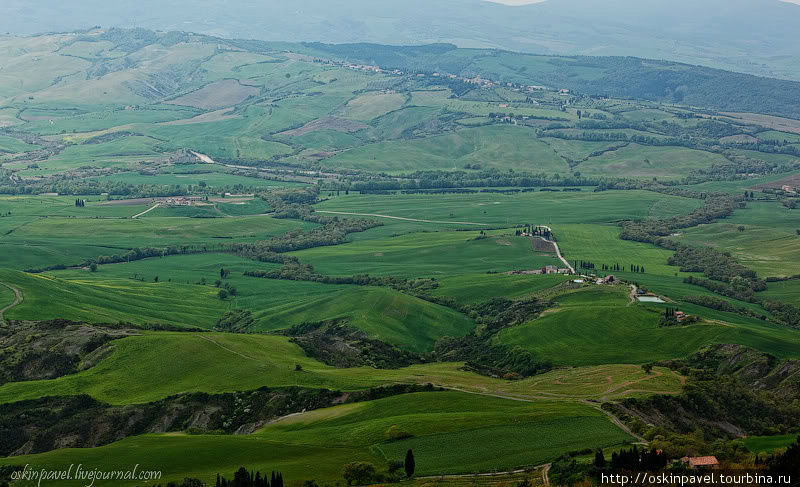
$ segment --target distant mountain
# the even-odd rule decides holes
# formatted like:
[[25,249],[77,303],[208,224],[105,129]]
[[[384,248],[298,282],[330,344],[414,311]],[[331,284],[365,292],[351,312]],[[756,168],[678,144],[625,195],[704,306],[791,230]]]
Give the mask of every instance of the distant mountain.
[[0,5],[0,32],[23,34],[66,31],[98,25],[189,31],[231,38],[296,41],[319,41],[328,43],[367,42],[390,44],[417,44],[448,41],[462,47],[493,47],[543,54],[620,55],[679,61],[772,77],[800,79],[800,5],[774,0],[553,0],[531,5],[514,7],[480,0],[343,0],[339,1],[321,0],[192,0],[123,2],[119,0],[83,0],[79,2],[4,0]]

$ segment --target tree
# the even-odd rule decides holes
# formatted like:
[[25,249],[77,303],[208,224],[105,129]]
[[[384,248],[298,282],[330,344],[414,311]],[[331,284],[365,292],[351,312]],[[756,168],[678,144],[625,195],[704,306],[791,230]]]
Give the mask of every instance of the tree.
[[371,482],[375,475],[376,471],[375,467],[373,464],[366,462],[352,462],[344,465],[343,477],[346,481],[348,485],[362,485]]
[[410,478],[413,476],[415,469],[415,460],[413,452],[410,448],[407,452],[404,463],[404,466],[407,477]]
[[96,272],[97,270],[97,265],[95,262],[91,262],[93,263],[90,263],[89,268],[91,272]]
[[653,368],[653,364],[649,363],[645,364],[644,364],[641,366],[644,372],[649,375],[650,374],[651,374]]
[[596,468],[601,469],[605,467],[606,466],[606,462],[602,449],[598,449],[595,454],[594,465]]
[[232,487],[247,487],[251,485],[251,479],[250,474],[245,467],[241,467],[235,472]]
[[218,295],[219,299],[224,300],[228,297],[228,293],[226,289],[219,289]]
[[154,276],[154,280],[153,281],[154,283],[158,283],[159,278],[158,276]]

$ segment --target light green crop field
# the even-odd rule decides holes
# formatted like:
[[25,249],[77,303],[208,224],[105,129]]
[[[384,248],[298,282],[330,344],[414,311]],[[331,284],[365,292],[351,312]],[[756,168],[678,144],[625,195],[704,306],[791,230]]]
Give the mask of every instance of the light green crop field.
[[[162,469],[165,481],[190,475],[212,483],[217,472],[233,472],[243,463],[263,471],[279,470],[286,476],[288,485],[298,486],[312,475],[318,481],[340,481],[342,465],[351,461],[370,461],[383,469],[388,460],[401,459],[408,448],[414,449],[418,475],[479,472],[537,465],[584,445],[602,448],[630,441],[631,437],[613,425],[603,413],[585,404],[542,401],[532,403],[453,392],[429,392],[412,394],[312,411],[274,423],[254,434],[237,436],[183,435],[148,435],[131,438],[99,448],[60,451],[14,458],[41,468],[68,465],[78,458],[83,465],[102,464],[105,468],[141,464],[141,470]],[[414,435],[409,439],[391,442],[385,438],[385,431],[393,426]]]
[[791,133],[787,132],[783,132],[772,130],[757,133],[757,137],[762,140],[771,141],[775,141],[793,143],[800,143],[800,134]]
[[[740,262],[764,277],[771,276],[791,276],[800,273],[800,263],[796,258],[800,253],[800,237],[788,221],[782,223],[778,216],[785,209],[773,205],[776,216],[767,221],[751,224],[735,223],[736,219],[753,221],[752,215],[748,214],[726,221],[687,229],[681,233],[680,240],[686,243],[714,247],[729,252]],[[792,219],[793,215],[787,215],[786,220]]]
[[93,240],[113,248],[130,248],[140,246],[160,246],[190,244],[209,244],[237,240],[267,239],[294,229],[313,226],[296,220],[274,219],[267,216],[255,215],[235,218],[211,219],[176,218],[172,217],[160,218],[155,217],[134,219],[82,219],[56,218],[38,219],[16,230],[13,234],[13,241],[24,240],[35,240],[41,242],[56,239],[61,242],[70,241],[84,243],[87,235],[91,235]]
[[439,279],[439,287],[431,293],[435,296],[445,296],[454,298],[459,304],[471,304],[485,301],[494,297],[505,297],[511,299],[519,298],[537,293],[555,286],[570,279],[568,276],[556,274],[546,275],[518,275],[496,274],[465,274],[445,277]]
[[[291,220],[282,220],[260,215],[207,219],[167,217],[151,217],[149,213],[138,219],[122,218],[91,218],[90,215],[133,215],[148,209],[150,205],[120,205],[98,206],[88,202],[85,208],[74,208],[74,198],[69,205],[60,198],[58,206],[47,209],[48,203],[19,206],[16,201],[8,208],[13,208],[12,217],[0,217],[0,228],[5,234],[0,239],[0,267],[24,270],[56,265],[75,266],[87,259],[105,255],[123,254],[133,247],[165,247],[171,245],[207,245],[211,247],[234,241],[250,241],[270,238],[294,229],[311,227],[315,224]],[[223,207],[226,213],[216,212],[215,217],[237,212],[238,208]],[[165,211],[167,215],[178,215],[188,208],[183,207]],[[41,217],[34,215],[40,208],[45,215],[56,213],[58,217]],[[72,218],[76,213],[80,215],[86,209],[86,218]],[[260,213],[261,208],[251,207],[254,213]],[[6,200],[0,199],[0,209]]]
[[[587,261],[595,264],[597,272],[606,274],[615,272],[600,270],[603,264],[611,266],[617,263],[629,271],[631,265],[643,266],[646,274],[673,275],[679,268],[667,265],[667,260],[674,252],[649,244],[622,240],[618,237],[621,230],[617,225],[575,224],[570,225],[554,225],[553,230],[563,256],[575,267],[575,261]],[[576,270],[581,271],[577,266]]]
[[6,318],[36,320],[61,318],[98,323],[124,321],[143,324],[148,323],[167,323],[180,326],[193,326],[210,328],[227,308],[227,304],[216,297],[217,290],[211,286],[203,287],[168,282],[144,283],[128,279],[111,279],[86,276],[84,280],[66,280],[40,274],[29,274],[0,268],[0,281],[13,285],[22,291],[24,300],[21,304],[6,312]]
[[[10,212],[12,217],[26,217],[28,222],[36,217],[60,216],[65,217],[84,217],[121,218],[133,216],[149,207],[145,203],[128,205],[108,204],[105,197],[95,195],[91,196],[13,196],[1,195],[0,200],[0,215]],[[79,208],[75,206],[75,200],[80,198],[86,201],[86,206]]]
[[792,303],[796,306],[800,306],[800,279],[793,279],[791,280],[768,283],[768,290],[758,293],[758,297]]
[[427,169],[460,170],[466,164],[480,164],[482,168],[490,168],[523,170],[537,173],[541,171],[551,174],[557,172],[566,173],[569,167],[547,144],[536,139],[535,133],[530,128],[510,126],[489,126],[459,130],[449,134],[427,138],[398,141],[382,142],[347,151],[325,160],[324,165],[337,168],[367,169],[371,171],[404,172]]
[[202,182],[212,187],[219,187],[239,185],[246,187],[264,188],[269,187],[291,187],[302,186],[302,183],[279,181],[241,176],[216,171],[202,174],[187,174],[173,173],[150,175],[144,175],[133,172],[122,172],[98,178],[98,181],[109,181],[120,182],[134,185],[138,184],[155,185],[179,185],[184,186],[197,185]]
[[582,174],[604,175],[612,173],[619,174],[625,174],[631,177],[656,177],[664,179],[675,179],[679,176],[695,169],[708,169],[715,164],[721,164],[727,161],[722,155],[691,149],[671,147],[653,147],[631,144],[614,151],[610,151],[581,163],[578,167]]
[[390,93],[386,94],[376,93],[368,93],[360,96],[349,101],[342,110],[341,116],[357,120],[368,121],[400,108],[405,104],[406,97],[400,93]]
[[[56,379],[8,383],[0,386],[0,403],[57,395],[84,393],[111,404],[143,403],[183,392],[200,392],[217,393],[256,389],[263,386],[277,387],[284,386],[322,387],[338,390],[356,390],[393,383],[433,384],[476,392],[507,395],[524,399],[586,399],[642,393],[674,392],[681,389],[679,378],[665,369],[658,369],[659,375],[647,375],[636,365],[609,365],[555,370],[549,373],[518,381],[506,381],[463,371],[461,363],[436,363],[416,365],[399,369],[375,369],[367,367],[340,369],[325,365],[304,355],[303,351],[286,337],[249,334],[146,332],[141,335],[113,341],[113,352],[93,368]],[[301,364],[303,371],[295,371],[295,364]]]
[[705,345],[713,343],[736,343],[752,347],[782,357],[797,357],[800,352],[800,336],[793,330],[783,327],[753,324],[740,324],[708,321],[687,326],[671,327],[658,327],[662,308],[636,304],[626,307],[627,287],[607,288],[592,286],[557,300],[558,308],[529,323],[504,330],[498,335],[498,342],[525,348],[560,365],[597,365],[605,363],[642,363],[662,359],[687,356]]
[[[567,224],[608,223],[631,219],[647,219],[654,205],[658,205],[660,214],[666,215],[668,205],[675,208],[669,216],[683,214],[687,207],[696,207],[697,203],[685,198],[644,191],[564,192],[546,192],[539,191],[517,194],[480,193],[470,194],[413,194],[367,195],[356,194],[342,195],[328,199],[314,206],[319,210],[387,215],[406,218],[440,221],[469,222],[495,226],[515,226],[525,224]],[[392,223],[384,218],[383,223]],[[461,228],[471,228],[461,224]],[[454,223],[451,227],[459,226]]]
[[130,136],[103,143],[74,145],[69,146],[62,152],[46,161],[37,163],[42,170],[28,169],[19,173],[23,175],[30,176],[55,173],[78,168],[82,166],[109,167],[126,167],[142,160],[151,160],[161,157],[155,148],[159,141],[148,137],[140,136]]
[[[629,440],[629,436],[611,424],[603,413],[586,405],[574,403],[560,404],[550,401],[524,402],[452,392],[434,392],[413,394],[319,410],[280,421],[261,430],[259,436],[306,444],[319,444],[321,438],[326,438],[325,443],[338,447],[356,446],[371,447],[386,459],[402,459],[408,449],[414,449],[418,475],[495,471],[540,464],[574,447],[579,437],[598,448]],[[408,432],[413,437],[398,441],[386,441],[384,434],[391,427]]]
[[0,153],[6,152],[11,153],[19,153],[31,151],[40,148],[40,146],[26,143],[22,140],[4,135],[0,135]]
[[53,119],[52,125],[47,119],[33,121],[26,125],[27,130],[44,135],[52,135],[67,132],[69,137],[73,132],[91,132],[100,131],[126,125],[140,123],[145,124],[162,122],[192,117],[201,112],[189,108],[166,105],[154,105],[149,107],[125,110],[120,108],[103,109],[89,113]]
[[[185,477],[200,478],[208,484],[213,484],[218,472],[230,479],[235,471],[243,465],[263,473],[278,470],[285,476],[287,485],[300,487],[304,480],[316,479],[334,481],[341,479],[343,465],[353,461],[377,462],[380,458],[366,450],[357,448],[334,448],[278,443],[254,435],[221,435],[150,434],[127,438],[112,444],[96,448],[61,449],[42,454],[0,459],[0,465],[16,465],[19,460],[41,469],[63,470],[72,465],[81,464],[85,470],[127,471],[139,464],[137,472],[161,471],[162,479],[149,481],[147,485],[171,482],[181,482]],[[142,481],[106,481],[98,480],[93,485],[100,487],[130,486],[142,486]],[[87,485],[87,480],[58,482],[65,486],[80,487]],[[35,483],[18,483],[26,487]]]
[[[229,309],[251,310],[255,319],[254,332],[284,329],[295,324],[341,318],[372,336],[404,348],[419,351],[430,350],[435,340],[443,336],[465,335],[475,324],[454,310],[386,288],[323,284],[311,282],[287,281],[247,277],[242,275],[245,270],[268,269],[277,266],[219,254],[200,254],[147,259],[128,263],[101,265],[95,274],[86,269],[56,271],[41,276],[0,269],[0,280],[19,287],[27,297],[23,303],[9,312],[9,319],[45,319],[62,318],[94,322],[167,323],[209,328]],[[237,296],[222,301],[217,297],[218,289],[211,284],[219,278],[220,267],[229,270],[230,275],[226,282],[236,288]],[[198,284],[205,278],[206,285]]]
[[786,435],[764,436],[752,436],[744,438],[744,444],[752,453],[769,453],[777,449],[784,449],[797,441],[799,434],[788,434]]
[[517,269],[534,269],[549,265],[564,266],[554,255],[534,252],[530,238],[518,237],[507,231],[489,232],[489,237],[477,239],[478,232],[436,232],[414,233],[393,237],[367,240],[365,235],[357,241],[337,246],[315,248],[292,253],[303,262],[312,264],[319,273],[334,275],[348,275],[354,272],[381,275],[395,275],[407,277],[441,277],[467,273],[474,274],[496,271],[502,272]]
[[624,144],[623,142],[590,141],[572,140],[549,137],[541,139],[552,147],[560,156],[567,158],[573,161],[579,161],[590,156],[595,153],[609,150],[620,146]]

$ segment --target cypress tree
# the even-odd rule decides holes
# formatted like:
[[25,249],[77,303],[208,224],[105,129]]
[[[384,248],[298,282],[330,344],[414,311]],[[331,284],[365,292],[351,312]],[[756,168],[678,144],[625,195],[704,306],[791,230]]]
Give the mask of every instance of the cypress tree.
[[407,477],[410,478],[413,476],[415,469],[415,461],[413,453],[410,448],[407,452],[404,463],[404,466]]
[[603,451],[600,449],[598,449],[595,455],[594,466],[598,468],[604,468],[606,465],[606,461],[604,457]]

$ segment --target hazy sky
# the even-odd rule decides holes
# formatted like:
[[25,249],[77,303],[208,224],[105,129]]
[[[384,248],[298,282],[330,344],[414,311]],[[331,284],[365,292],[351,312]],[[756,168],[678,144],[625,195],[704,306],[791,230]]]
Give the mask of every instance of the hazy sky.
[[[501,3],[507,5],[525,5],[530,4],[539,3],[547,0],[487,0],[497,3]],[[800,0],[782,0],[790,3],[794,3],[800,5]]]

